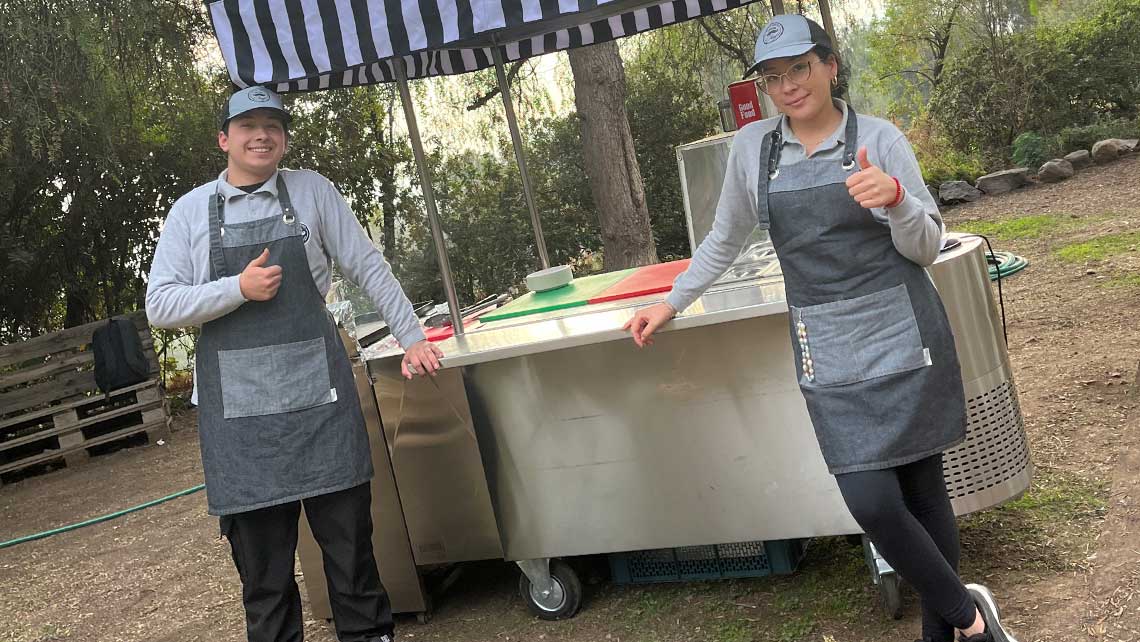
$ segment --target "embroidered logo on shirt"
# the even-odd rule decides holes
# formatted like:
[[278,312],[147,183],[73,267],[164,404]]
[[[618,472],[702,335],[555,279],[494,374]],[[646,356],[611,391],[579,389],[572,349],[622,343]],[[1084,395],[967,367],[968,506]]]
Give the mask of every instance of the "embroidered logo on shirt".
[[762,36],[762,40],[764,44],[770,44],[782,36],[784,32],[784,27],[779,23],[772,23],[764,32]]
[[302,241],[307,244],[310,237],[310,231],[306,224],[302,223],[300,225]]

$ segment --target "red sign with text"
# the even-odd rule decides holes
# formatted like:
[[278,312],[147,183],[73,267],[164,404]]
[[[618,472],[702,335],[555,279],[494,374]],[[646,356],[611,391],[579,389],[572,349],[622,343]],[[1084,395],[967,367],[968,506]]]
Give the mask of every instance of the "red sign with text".
[[728,88],[729,98],[732,105],[733,114],[738,129],[749,123],[763,119],[760,97],[755,80],[744,80],[729,84]]

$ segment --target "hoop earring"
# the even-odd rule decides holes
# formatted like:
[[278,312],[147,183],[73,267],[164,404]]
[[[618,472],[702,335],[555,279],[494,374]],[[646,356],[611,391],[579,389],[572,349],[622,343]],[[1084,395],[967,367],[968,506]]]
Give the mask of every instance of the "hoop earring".
[[837,87],[838,83],[837,75],[831,79],[831,83],[832,87]]

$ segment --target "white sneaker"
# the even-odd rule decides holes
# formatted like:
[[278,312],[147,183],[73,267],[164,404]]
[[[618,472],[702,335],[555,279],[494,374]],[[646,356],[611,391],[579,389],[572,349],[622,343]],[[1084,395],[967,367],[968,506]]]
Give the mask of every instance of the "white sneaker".
[[1015,637],[1004,628],[1000,620],[1000,611],[992,592],[985,586],[978,584],[968,584],[964,586],[970,594],[977,607],[994,642],[1018,642]]

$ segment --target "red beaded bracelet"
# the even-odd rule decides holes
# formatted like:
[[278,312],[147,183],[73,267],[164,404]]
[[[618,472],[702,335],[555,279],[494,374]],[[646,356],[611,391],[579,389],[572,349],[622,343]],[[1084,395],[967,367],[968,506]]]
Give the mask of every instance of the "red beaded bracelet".
[[898,206],[902,202],[903,198],[903,192],[900,181],[895,177],[891,177],[896,186],[896,192],[894,201],[886,207],[891,208]]

